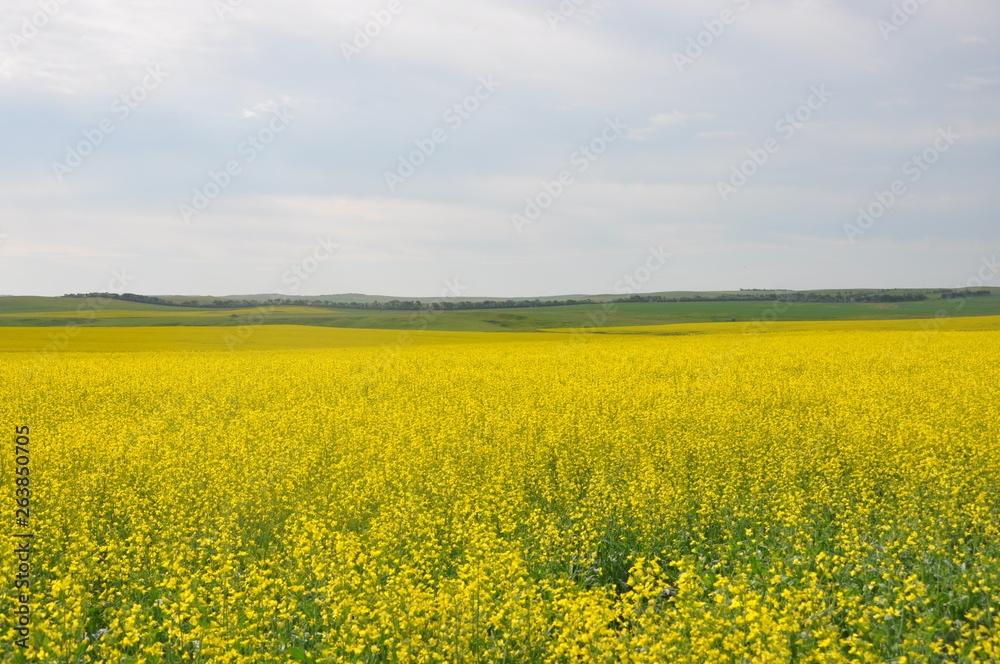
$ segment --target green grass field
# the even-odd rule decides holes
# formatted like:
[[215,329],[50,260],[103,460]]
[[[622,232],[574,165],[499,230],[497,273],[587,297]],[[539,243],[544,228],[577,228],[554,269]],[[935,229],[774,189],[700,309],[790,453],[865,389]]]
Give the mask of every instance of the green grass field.
[[615,327],[709,322],[772,320],[792,321],[879,320],[931,318],[943,311],[948,317],[1000,315],[1000,290],[990,295],[957,300],[930,299],[918,302],[884,303],[791,303],[784,305],[767,302],[702,302],[601,304],[509,309],[413,312],[407,311],[379,311],[289,306],[258,309],[191,309],[109,300],[88,301],[74,298],[17,297],[0,299],[0,327],[52,327],[69,325],[118,327],[187,326],[298,325],[366,329],[425,329],[443,331],[529,331],[591,327]]

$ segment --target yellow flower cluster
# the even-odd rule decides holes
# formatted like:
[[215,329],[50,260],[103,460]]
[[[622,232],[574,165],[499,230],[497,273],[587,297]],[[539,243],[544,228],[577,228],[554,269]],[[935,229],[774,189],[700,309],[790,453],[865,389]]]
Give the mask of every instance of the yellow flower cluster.
[[[31,426],[35,595],[30,648],[18,648],[8,620],[0,630],[0,661],[49,663],[620,662],[997,662],[1000,651],[1000,335],[992,331],[942,331],[900,359],[896,351],[912,331],[807,329],[756,334],[620,335],[473,335],[387,349],[353,342],[324,348],[146,349],[145,341],[131,352],[65,349],[34,372],[31,352],[0,352],[0,371],[13,379],[0,404],[0,423]],[[3,463],[0,491],[13,492],[13,465]],[[15,599],[11,589],[0,596],[0,613],[10,616]]]

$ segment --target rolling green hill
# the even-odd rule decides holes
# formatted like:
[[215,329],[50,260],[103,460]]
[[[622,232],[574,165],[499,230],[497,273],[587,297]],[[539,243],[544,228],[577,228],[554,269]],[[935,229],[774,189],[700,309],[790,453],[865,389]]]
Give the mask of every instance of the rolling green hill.
[[[921,301],[884,303],[843,303],[740,301],[621,303],[597,302],[585,305],[444,311],[388,311],[292,306],[228,309],[186,308],[104,299],[25,297],[0,298],[0,327],[113,326],[230,326],[272,324],[384,329],[419,329],[465,331],[531,331],[547,329],[672,324],[683,323],[766,320],[803,321],[933,318],[939,311],[948,316],[1000,315],[1000,289],[993,289],[991,295],[948,300],[936,298]],[[701,293],[705,298],[717,293]],[[580,296],[596,300],[598,296]]]
[[93,298],[85,299],[79,298],[57,297],[14,296],[12,297],[0,297],[0,314],[65,312],[80,311],[91,311],[96,308],[103,309],[147,311],[160,311],[165,309],[171,311],[188,311],[192,309],[184,308],[166,307],[106,298]]

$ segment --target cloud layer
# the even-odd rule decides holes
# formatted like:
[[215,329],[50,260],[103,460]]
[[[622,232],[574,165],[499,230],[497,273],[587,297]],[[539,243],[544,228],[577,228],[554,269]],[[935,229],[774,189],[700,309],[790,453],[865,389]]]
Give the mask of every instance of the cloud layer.
[[[658,246],[670,251],[671,263],[642,287],[645,291],[698,289],[955,286],[965,282],[998,247],[1000,107],[1000,6],[988,0],[877,2],[818,0],[721,0],[707,4],[673,2],[381,0],[347,3],[295,0],[280,5],[236,0],[36,0],[12,2],[0,26],[0,113],[6,129],[0,164],[0,293],[51,295],[101,289],[115,269],[135,275],[129,290],[149,294],[287,292],[279,277],[327,238],[339,243],[339,252],[302,283],[299,294],[356,292],[433,297],[449,278],[467,284],[470,297],[609,292]],[[616,123],[628,128],[613,140],[606,128]],[[941,131],[956,138],[942,151]]]

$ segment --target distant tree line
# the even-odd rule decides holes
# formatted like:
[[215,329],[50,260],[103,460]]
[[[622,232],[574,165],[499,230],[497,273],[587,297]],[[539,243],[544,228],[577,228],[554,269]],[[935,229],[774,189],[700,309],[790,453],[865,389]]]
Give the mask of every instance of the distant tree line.
[[[208,301],[189,300],[176,302],[150,296],[101,292],[102,293],[68,294],[62,297],[83,298],[104,298],[155,305],[191,308],[224,309],[272,306],[295,306],[387,311],[450,311],[548,307],[601,304],[591,299],[544,300],[540,299],[522,300],[437,301],[401,300],[358,302],[335,302],[319,299],[278,298],[269,300],[219,299]],[[710,296],[698,295],[680,296],[646,295],[637,294],[610,300],[613,303],[672,303],[772,301],[834,303],[883,303],[923,301],[929,299],[925,292],[845,291],[823,293],[780,290],[770,291],[745,289],[740,292]],[[941,299],[991,295],[990,290],[968,291],[945,290],[939,291]]]
[[209,301],[189,300],[178,302],[152,296],[146,296],[129,293],[96,292],[69,294],[61,296],[68,298],[102,298],[156,305],[189,308],[207,308],[211,309],[271,306],[298,306],[332,308],[344,308],[368,310],[451,310],[519,308],[595,304],[591,299],[543,300],[539,299],[515,301],[511,300],[454,301],[422,302],[418,300],[397,300],[358,302],[334,302],[320,299],[280,298],[264,300],[232,299],[216,299]]
[[121,293],[96,292],[90,293],[67,294],[62,296],[68,298],[77,298],[81,299],[98,298],[114,299],[149,304],[169,306],[178,306],[174,303],[157,297],[140,295],[131,293]]
[[385,311],[412,311],[431,310],[440,311],[526,308],[594,304],[593,300],[588,299],[580,300],[571,299],[563,300],[541,300],[537,299],[518,301],[513,300],[449,301],[424,302],[417,300],[394,300],[362,302],[336,302],[324,300],[286,299],[262,301],[242,301],[248,304],[240,306],[304,306]]
[[694,296],[672,297],[656,295],[633,295],[627,298],[614,301],[623,303],[640,302],[724,302],[757,301],[809,302],[836,303],[875,303],[921,301],[927,300],[928,296],[921,292],[896,293],[868,291],[856,292],[819,293],[784,291],[765,292],[744,290],[739,293],[710,296],[692,295]]
[[971,291],[954,291],[950,290],[942,291],[940,295],[941,299],[951,299],[962,298],[972,296],[974,297],[979,296],[987,296],[991,295],[991,290],[985,290]]

